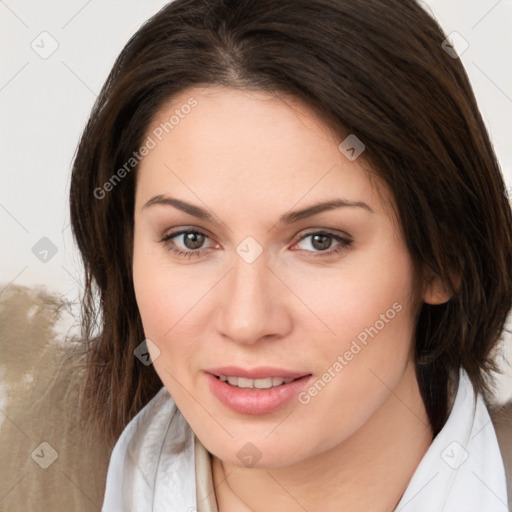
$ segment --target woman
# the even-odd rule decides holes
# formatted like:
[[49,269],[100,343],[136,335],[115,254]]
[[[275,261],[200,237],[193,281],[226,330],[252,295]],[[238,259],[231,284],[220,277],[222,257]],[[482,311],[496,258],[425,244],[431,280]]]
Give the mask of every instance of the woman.
[[[492,390],[496,350],[512,300],[512,218],[500,170],[465,72],[439,26],[413,0],[175,1],[156,14],[132,37],[117,60],[91,114],[75,158],[71,187],[71,224],[85,264],[84,330],[88,357],[82,411],[117,442],[110,460],[103,511],[170,510],[269,511],[273,510],[506,511],[507,495],[505,465],[486,404]],[[101,330],[95,337],[95,285],[100,293]]]

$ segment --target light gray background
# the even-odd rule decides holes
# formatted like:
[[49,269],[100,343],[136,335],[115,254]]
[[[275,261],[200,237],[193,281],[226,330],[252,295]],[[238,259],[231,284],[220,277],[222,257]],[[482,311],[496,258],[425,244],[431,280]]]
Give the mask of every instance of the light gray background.
[[[68,202],[70,167],[79,137],[94,101],[115,59],[129,38],[143,22],[167,2],[155,0],[24,1],[18,0],[0,0],[0,45],[3,50],[0,68],[0,107],[2,114],[0,125],[1,184],[0,193],[0,233],[2,244],[0,292],[12,283],[30,286],[42,284],[76,302],[81,289],[81,273],[78,254],[73,242],[69,225]],[[508,187],[512,190],[512,157],[510,120],[512,116],[512,69],[506,54],[512,47],[512,0],[432,0],[422,2],[437,18],[448,35],[455,30],[470,44],[461,57],[473,85],[479,105],[490,132]],[[45,263],[36,258],[31,249],[43,237],[49,238],[56,247],[57,253]],[[506,377],[501,380],[500,397],[512,396],[512,370],[508,368]],[[33,48],[41,53],[50,49],[52,44],[58,44],[56,52],[43,59]],[[510,337],[506,337],[507,352],[512,356]]]

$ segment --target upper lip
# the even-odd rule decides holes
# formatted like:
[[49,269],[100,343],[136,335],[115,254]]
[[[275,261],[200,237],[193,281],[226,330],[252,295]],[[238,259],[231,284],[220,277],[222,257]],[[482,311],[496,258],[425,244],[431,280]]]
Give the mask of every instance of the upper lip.
[[294,371],[281,368],[265,366],[256,367],[251,369],[246,369],[236,366],[229,366],[225,367],[220,367],[210,368],[204,371],[218,377],[219,375],[242,377],[250,379],[261,379],[271,377],[298,378],[311,374],[308,372]]

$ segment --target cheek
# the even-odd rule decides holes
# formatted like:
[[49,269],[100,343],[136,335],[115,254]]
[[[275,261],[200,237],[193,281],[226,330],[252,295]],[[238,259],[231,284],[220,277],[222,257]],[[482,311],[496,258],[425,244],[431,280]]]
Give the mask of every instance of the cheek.
[[206,293],[204,280],[193,276],[193,271],[186,271],[170,264],[164,251],[154,250],[149,246],[134,244],[133,277],[136,299],[146,338],[152,341],[154,346],[147,344],[156,371],[166,387],[173,393],[179,394],[180,390],[177,382],[188,384],[191,377],[187,372],[197,348],[198,330],[205,323],[202,298]]
[[[319,326],[326,335],[316,336],[315,357],[317,362],[316,371],[322,381],[328,382],[324,387],[321,382],[311,393],[316,396],[320,389],[323,398],[315,401],[314,408],[318,407],[317,413],[321,415],[321,408],[337,403],[344,406],[338,410],[358,416],[364,414],[364,407],[369,411],[383,399],[387,392],[386,384],[392,388],[402,376],[412,356],[414,329],[414,307],[410,299],[413,283],[413,268],[406,252],[394,253],[393,262],[382,257],[374,258],[365,264],[336,276],[331,275],[316,281],[314,287],[310,287],[308,303],[317,314],[314,330],[319,334]],[[307,293],[304,284],[302,293]]]
[[136,299],[146,336],[162,342],[177,321],[177,317],[183,308],[189,287],[185,287],[179,278],[179,272],[173,272],[166,258],[166,254],[156,242],[152,242],[144,237],[145,233],[136,231],[134,244],[133,263],[133,277]]
[[413,287],[413,267],[406,251],[394,253],[393,259],[377,258],[369,264],[347,273],[336,282],[327,280],[318,286],[323,292],[317,294],[317,311],[321,311],[322,319],[335,334],[327,335],[317,350],[322,352],[323,368],[318,369],[321,374],[325,372],[336,375],[328,383],[324,404],[334,401],[343,403],[343,410],[357,415],[362,413],[362,403],[369,410],[379,402],[387,393],[387,384],[391,389],[398,382],[411,358],[413,349],[415,309],[410,297]]
[[411,308],[407,300],[409,289],[405,287],[401,290],[395,287],[385,294],[363,294],[364,300],[355,300],[347,291],[346,302],[335,306],[326,301],[324,310],[325,318],[336,334],[320,337],[314,351],[316,380],[299,397],[303,412],[302,417],[304,431],[314,432],[319,424],[323,425],[325,435],[318,448],[327,449],[333,439],[346,439],[359,429],[384,402],[402,379],[410,362],[414,328]]
[[178,294],[175,289],[168,287],[166,279],[154,279],[155,272],[142,269],[139,274],[134,266],[134,277],[137,302],[142,321],[145,337],[151,341],[147,346],[154,369],[165,387],[170,392],[174,399],[182,403],[187,397],[181,397],[182,387],[190,388],[189,377],[186,372],[191,358],[191,349],[194,345],[191,341],[190,335],[182,334],[185,318],[179,321],[186,312],[181,312],[183,308],[183,294]]
[[173,351],[183,354],[182,348],[191,343],[190,337],[192,333],[186,334],[187,326],[191,316],[187,320],[187,314],[192,315],[193,297],[189,301],[187,294],[175,280],[171,280],[160,274],[160,278],[156,278],[153,272],[144,271],[136,278],[134,273],[134,279],[136,290],[136,298],[143,325],[145,336],[153,341],[158,347],[164,357],[171,356]]
[[318,340],[324,340],[319,349],[332,355],[333,351],[342,352],[349,349],[352,341],[358,339],[364,346],[364,342],[373,339],[386,340],[386,346],[409,344],[411,333],[413,329],[414,309],[411,299],[413,288],[413,267],[407,252],[394,250],[370,254],[363,258],[359,257],[344,262],[338,270],[329,269],[325,272],[317,272],[307,275],[303,273],[300,279],[295,278],[294,289],[298,296],[303,298],[310,312],[301,319],[312,332],[316,331]]
[[135,295],[146,338],[150,339],[160,350],[160,357],[155,359],[150,347],[150,352],[157,368],[162,358],[166,358],[170,347],[165,343],[166,335],[172,332],[173,326],[176,322],[174,313],[178,307],[178,302],[175,283],[171,286],[168,278],[169,270],[165,271],[159,262],[156,251],[151,251],[149,246],[139,242],[136,237],[134,246],[133,265],[133,276]]

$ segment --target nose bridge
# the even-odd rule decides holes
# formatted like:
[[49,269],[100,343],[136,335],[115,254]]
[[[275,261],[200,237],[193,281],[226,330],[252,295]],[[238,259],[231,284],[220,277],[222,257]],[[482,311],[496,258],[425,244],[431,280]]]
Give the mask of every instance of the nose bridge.
[[253,343],[265,335],[282,334],[283,325],[278,325],[277,320],[282,313],[279,303],[279,291],[275,288],[280,284],[267,264],[267,260],[263,253],[253,261],[249,262],[241,256],[236,255],[234,259],[234,267],[227,279],[222,302],[219,329],[222,334],[240,343]]

